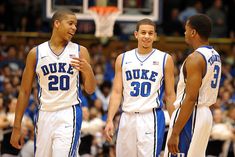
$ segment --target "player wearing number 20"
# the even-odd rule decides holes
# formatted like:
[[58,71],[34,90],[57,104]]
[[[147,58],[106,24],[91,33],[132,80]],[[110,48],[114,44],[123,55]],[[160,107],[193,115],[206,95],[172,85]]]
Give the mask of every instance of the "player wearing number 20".
[[31,92],[34,76],[37,76],[39,108],[38,118],[36,124],[36,144],[35,157],[74,157],[78,156],[78,148],[82,116],[80,94],[81,87],[80,80],[83,80],[84,90],[90,94],[95,90],[96,85],[94,75],[90,63],[90,58],[86,48],[70,41],[75,34],[77,27],[77,19],[74,13],[68,10],[59,10],[53,15],[52,20],[53,31],[50,40],[39,45],[30,51],[27,57],[26,66],[24,70],[18,101],[13,131],[11,138],[11,144],[18,149],[22,147],[23,143],[21,133],[21,122],[24,111],[28,105],[28,100]]
[[220,56],[209,44],[208,39],[212,28],[211,20],[205,15],[200,14],[190,17],[187,21],[185,27],[185,40],[194,50],[186,59],[181,67],[180,78],[177,88],[177,97],[174,103],[176,109],[172,115],[171,119],[170,128],[168,134],[168,148],[166,146],[165,157],[174,157],[178,156],[191,157],[205,157],[205,153],[212,125],[212,115],[209,106],[213,105],[216,101],[219,87],[221,72],[221,63]]
[[157,156],[161,153],[165,127],[165,121],[164,114],[162,110],[163,104],[163,97],[165,93],[166,106],[170,114],[174,111],[173,103],[175,99],[174,84],[174,64],[170,55],[166,53],[156,49],[152,45],[156,38],[155,23],[148,19],[143,19],[137,23],[136,31],[133,33],[138,41],[138,48],[126,52],[118,56],[116,62],[114,83],[109,105],[108,116],[105,132],[108,140],[110,141],[114,132],[113,119],[123,99],[122,106],[123,111],[118,129],[116,153],[117,157],[146,157]]

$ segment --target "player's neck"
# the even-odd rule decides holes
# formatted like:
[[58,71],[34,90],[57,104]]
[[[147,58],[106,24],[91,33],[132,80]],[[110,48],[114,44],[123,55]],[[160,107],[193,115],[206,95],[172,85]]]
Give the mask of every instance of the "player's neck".
[[195,50],[200,47],[203,46],[208,46],[209,44],[209,42],[207,41],[200,41],[202,42],[197,42],[192,45],[193,49]]
[[138,47],[137,52],[140,54],[147,54],[152,52],[153,48],[151,47],[146,48],[142,47]]
[[49,43],[49,45],[52,50],[55,54],[60,54],[63,50],[65,46],[66,46],[68,42],[66,42],[53,38],[52,38],[48,41]]
[[49,39],[49,43],[52,47],[52,45],[56,47],[63,47],[67,45],[68,41],[63,40],[60,38],[52,35],[50,41]]

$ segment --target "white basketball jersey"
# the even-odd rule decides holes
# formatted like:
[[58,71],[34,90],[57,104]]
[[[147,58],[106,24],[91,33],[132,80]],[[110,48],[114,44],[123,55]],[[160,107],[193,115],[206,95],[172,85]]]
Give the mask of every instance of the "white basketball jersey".
[[125,52],[123,55],[122,65],[123,91],[123,102],[122,107],[123,111],[128,112],[143,112],[148,111],[154,108],[159,108],[163,106],[162,100],[164,89],[164,68],[167,57],[167,54],[156,49],[155,49],[143,60],[140,59],[137,54],[138,54],[137,49],[133,49],[133,50]]
[[44,42],[37,47],[37,59],[36,70],[38,85],[38,94],[40,105],[40,109],[44,111],[53,111],[61,109],[75,105],[80,103],[81,101],[79,97],[79,92],[80,88],[79,81],[79,72],[71,67],[70,62],[72,57],[79,57],[80,47],[79,45],[71,42],[68,43],[60,55],[56,55],[51,49],[48,42]]
[[[203,57],[206,63],[206,73],[203,77],[201,86],[199,90],[199,93],[197,101],[195,105],[202,106],[200,105],[210,106],[215,103],[217,98],[220,80],[221,74],[221,64],[220,55],[210,46],[204,46],[194,50],[199,53],[203,56]],[[178,108],[182,103],[185,97],[185,88],[186,84],[185,83],[186,79],[184,76],[183,72],[184,62],[183,64],[180,71],[180,77],[177,88],[177,96],[176,100],[174,104]]]

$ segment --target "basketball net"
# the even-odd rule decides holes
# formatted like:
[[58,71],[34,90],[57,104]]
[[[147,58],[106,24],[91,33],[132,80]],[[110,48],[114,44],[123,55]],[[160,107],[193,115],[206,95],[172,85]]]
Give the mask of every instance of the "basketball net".
[[121,12],[119,11],[117,7],[111,6],[94,6],[89,8],[89,12],[92,16],[94,19],[94,20],[96,27],[95,36],[97,37],[101,37],[103,38],[108,37],[112,37],[113,35],[114,24],[116,19]]

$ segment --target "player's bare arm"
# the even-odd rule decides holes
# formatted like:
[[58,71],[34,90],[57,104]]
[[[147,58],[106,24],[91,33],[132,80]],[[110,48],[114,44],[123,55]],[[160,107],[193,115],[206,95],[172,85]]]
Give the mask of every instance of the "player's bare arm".
[[105,131],[106,139],[111,142],[114,131],[113,119],[120,105],[122,98],[123,85],[122,80],[122,70],[121,66],[122,60],[122,55],[119,55],[116,60],[115,67],[115,74],[112,91],[109,103],[108,114],[108,116],[106,124]]
[[165,82],[165,93],[166,107],[170,116],[170,118],[175,108],[173,104],[176,98],[174,86],[175,81],[174,80],[174,63],[172,57],[169,55],[168,55],[165,67],[165,78],[164,76]]
[[78,57],[73,58],[72,62],[71,60],[71,65],[76,69],[80,71],[81,71],[82,75],[83,82],[85,90],[88,94],[92,94],[95,90],[96,86],[96,82],[94,74],[92,68],[90,64],[90,57],[88,51],[85,47],[81,46],[80,47],[80,55],[79,59]]
[[16,148],[20,149],[23,145],[24,141],[23,137],[21,135],[21,124],[24,113],[25,110],[28,105],[29,97],[31,92],[32,86],[34,79],[35,75],[35,71],[34,71],[36,64],[36,48],[33,48],[29,53],[27,57],[26,64],[22,77],[22,80],[18,98],[16,109],[15,117],[12,135],[11,134],[11,139],[10,143]]
[[189,56],[186,61],[185,65],[186,79],[187,77],[186,84],[186,95],[181,107],[179,115],[174,125],[172,133],[168,142],[168,146],[169,152],[176,155],[177,152],[179,152],[178,146],[179,140],[179,135],[191,115],[196,102],[201,84],[202,83],[203,73],[205,66],[205,62],[202,56],[195,52]]

